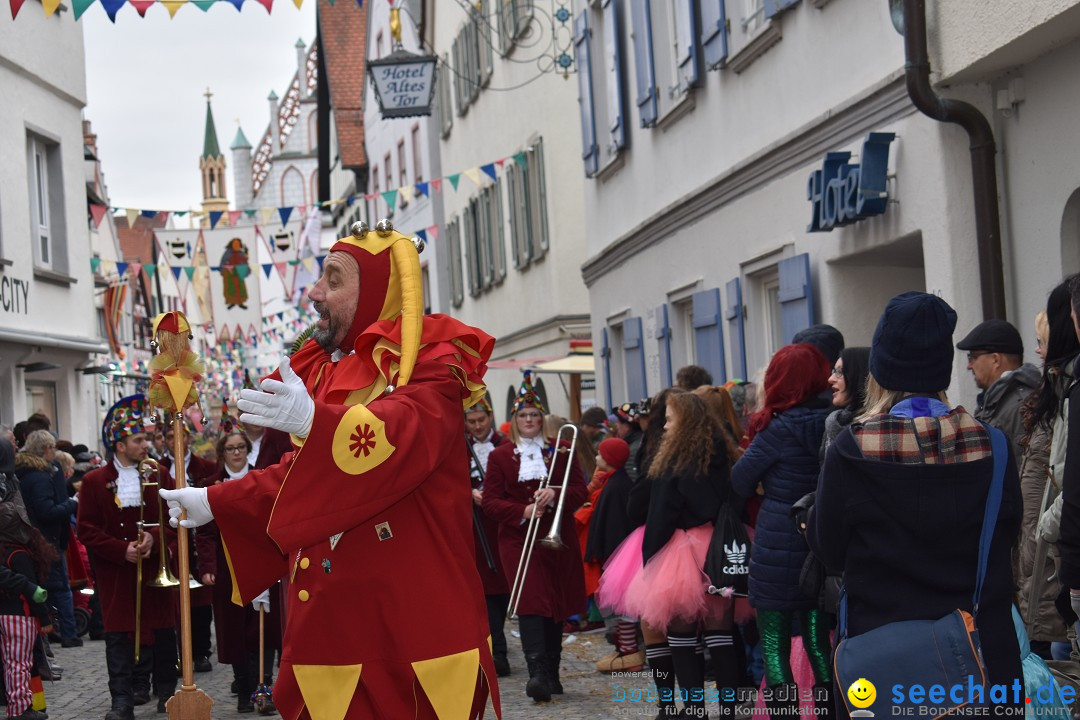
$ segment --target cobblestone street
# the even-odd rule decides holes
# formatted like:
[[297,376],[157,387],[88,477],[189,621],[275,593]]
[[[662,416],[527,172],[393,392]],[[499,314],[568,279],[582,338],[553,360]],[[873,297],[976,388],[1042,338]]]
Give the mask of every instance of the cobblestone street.
[[[594,666],[596,660],[610,653],[610,646],[605,642],[603,633],[565,636],[562,672],[565,694],[554,698],[552,702],[536,704],[524,695],[524,686],[527,676],[519,639],[508,635],[513,626],[507,625],[508,641],[513,675],[500,679],[505,720],[530,719],[536,720],[629,717],[653,718],[657,710],[650,703],[630,701],[632,689],[643,690],[651,685],[645,675],[613,677],[596,672]],[[62,681],[44,683],[50,720],[100,720],[110,707],[103,643],[86,641],[84,647],[67,649],[55,648],[55,661],[64,668]],[[258,716],[237,714],[235,697],[228,692],[233,674],[228,666],[218,664],[213,656],[214,668],[213,672],[195,674],[196,684],[215,700],[213,718],[220,720],[250,719]],[[136,719],[143,720],[162,717],[156,714],[156,703],[152,703],[136,708]],[[614,683],[627,693],[627,701],[613,702]],[[495,717],[489,708],[486,718]]]

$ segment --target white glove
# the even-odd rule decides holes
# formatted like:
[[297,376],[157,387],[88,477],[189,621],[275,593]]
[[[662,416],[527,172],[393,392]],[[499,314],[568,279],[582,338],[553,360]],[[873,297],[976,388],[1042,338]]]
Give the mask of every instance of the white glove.
[[237,406],[242,413],[239,419],[241,423],[250,423],[254,425],[273,428],[304,438],[310,433],[315,406],[302,380],[291,370],[289,358],[284,357],[279,367],[282,380],[264,379],[260,386],[262,390],[248,389],[242,390]]
[[269,589],[263,591],[253,600],[252,605],[253,609],[257,612],[261,609],[266,612],[269,612],[270,608],[270,598]]
[[[207,497],[207,488],[200,488],[190,487],[176,490],[159,489],[159,495],[167,502],[170,518],[169,523],[174,529],[179,525],[189,529],[205,525],[214,519]],[[183,520],[179,520],[180,515],[186,509],[187,517]]]

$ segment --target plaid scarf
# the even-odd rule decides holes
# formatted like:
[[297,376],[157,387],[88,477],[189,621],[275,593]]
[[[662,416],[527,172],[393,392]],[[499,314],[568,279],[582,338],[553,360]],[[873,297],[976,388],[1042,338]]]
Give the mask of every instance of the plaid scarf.
[[856,441],[866,459],[905,464],[956,464],[970,462],[990,457],[992,453],[990,438],[986,428],[962,407],[958,406],[947,414],[936,417],[929,416],[909,418],[892,415],[881,415],[860,424],[853,425],[852,430]]

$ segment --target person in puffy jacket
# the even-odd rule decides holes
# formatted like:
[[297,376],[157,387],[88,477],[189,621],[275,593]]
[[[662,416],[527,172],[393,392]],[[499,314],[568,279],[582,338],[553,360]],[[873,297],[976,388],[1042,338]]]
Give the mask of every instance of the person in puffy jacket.
[[764,377],[764,406],[752,417],[748,429],[749,447],[732,469],[732,489],[746,498],[760,492],[763,496],[752,545],[749,572],[750,604],[757,609],[767,687],[766,704],[774,718],[794,715],[798,702],[790,661],[792,615],[798,613],[805,646],[814,672],[819,715],[829,715],[832,676],[829,659],[829,628],[825,617],[800,589],[800,572],[810,550],[789,516],[790,506],[815,488],[820,465],[818,452],[831,403],[823,397],[830,371],[828,360],[817,348],[807,344],[793,344],[780,349],[771,360]]

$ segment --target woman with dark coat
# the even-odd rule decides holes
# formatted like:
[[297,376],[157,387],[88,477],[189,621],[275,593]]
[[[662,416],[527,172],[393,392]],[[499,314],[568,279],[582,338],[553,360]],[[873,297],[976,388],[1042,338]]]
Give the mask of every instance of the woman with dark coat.
[[826,418],[825,431],[819,455],[822,462],[829,444],[862,413],[865,402],[866,383],[868,379],[870,347],[848,347],[841,352],[831,372],[828,383],[832,389],[832,402],[834,409]]
[[[866,412],[829,447],[817,491],[817,502],[809,518],[807,535],[816,553],[831,569],[844,572],[848,602],[848,634],[853,637],[897,620],[937,619],[958,608],[971,611],[980,532],[994,464],[988,430],[960,406],[949,410],[943,391],[950,383],[953,361],[952,335],[957,315],[944,301],[930,294],[910,292],[891,299],[877,327],[872,343]],[[1018,644],[1011,617],[1012,589],[1011,549],[1019,529],[1022,508],[1017,471],[1010,451],[1005,467],[1003,495],[988,558],[987,573],[976,620],[989,684],[1009,685],[1023,677]],[[1004,714],[1023,714],[1023,703],[1001,704]]]
[[552,693],[559,694],[563,691],[559,677],[563,620],[584,610],[586,601],[582,556],[576,532],[574,513],[586,499],[587,489],[582,469],[565,447],[556,448],[542,433],[544,409],[527,376],[515,403],[511,423],[511,442],[500,444],[489,456],[482,505],[483,513],[499,523],[497,543],[503,566],[511,577],[518,571],[530,518],[537,516],[537,538],[542,538],[550,532],[558,500],[556,488],[538,489],[553,465],[552,485],[562,485],[568,461],[570,468],[559,531],[565,549],[553,550],[538,544],[533,549],[529,567],[525,573],[517,609],[521,639],[529,674],[525,693],[536,702],[549,701]]
[[767,687],[766,704],[774,718],[794,714],[798,701],[790,660],[792,616],[798,614],[805,648],[814,673],[819,713],[827,714],[832,680],[828,623],[815,602],[802,593],[799,576],[810,549],[789,518],[791,505],[815,488],[820,467],[818,453],[830,405],[822,397],[829,374],[828,360],[818,349],[805,343],[783,346],[771,359],[764,378],[765,404],[752,418],[748,427],[749,447],[732,469],[732,486],[735,492],[747,498],[760,491],[764,497],[757,517],[749,567],[749,601],[757,611]]

